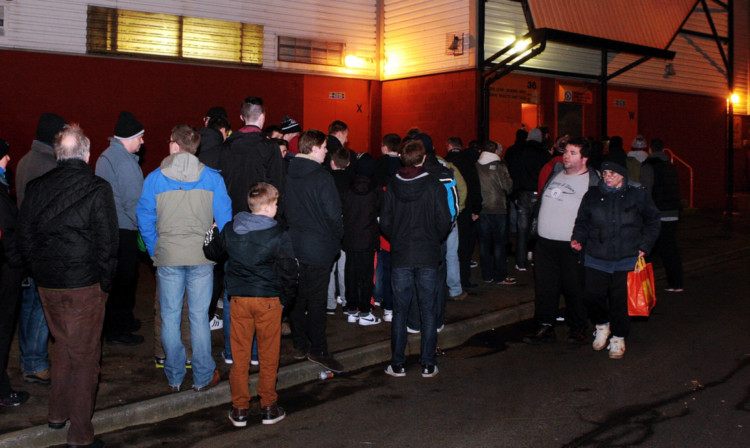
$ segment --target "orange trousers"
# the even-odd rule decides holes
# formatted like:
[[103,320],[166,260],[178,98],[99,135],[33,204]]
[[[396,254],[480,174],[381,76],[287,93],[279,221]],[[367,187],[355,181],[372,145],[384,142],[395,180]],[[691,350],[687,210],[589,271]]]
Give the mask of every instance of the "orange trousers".
[[257,334],[258,356],[260,370],[257,388],[257,392],[261,399],[261,406],[270,406],[277,401],[276,385],[280,351],[281,327],[281,317],[283,309],[277,297],[250,297],[232,296],[230,309],[231,321],[230,333],[233,362],[229,377],[233,407],[240,409],[247,409],[251,398],[249,390],[249,370],[252,348],[253,336]]

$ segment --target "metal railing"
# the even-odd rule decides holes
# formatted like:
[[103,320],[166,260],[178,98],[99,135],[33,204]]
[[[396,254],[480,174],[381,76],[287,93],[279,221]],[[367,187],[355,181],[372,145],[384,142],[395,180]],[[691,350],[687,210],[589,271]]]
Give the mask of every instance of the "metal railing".
[[694,188],[694,171],[691,165],[686,162],[675,154],[671,149],[664,148],[664,152],[668,154],[672,163],[676,161],[685,166],[689,171],[690,176],[689,177],[690,182],[689,187],[689,208],[693,208]]

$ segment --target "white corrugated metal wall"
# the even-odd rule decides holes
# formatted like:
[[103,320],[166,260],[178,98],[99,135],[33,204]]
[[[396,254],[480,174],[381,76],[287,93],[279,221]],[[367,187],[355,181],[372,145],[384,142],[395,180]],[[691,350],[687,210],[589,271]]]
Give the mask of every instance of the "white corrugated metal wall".
[[[471,36],[473,4],[472,0],[383,0],[384,8],[384,58],[383,79],[394,79],[433,73],[453,71],[475,67],[475,37]],[[464,35],[463,54],[459,55],[447,54],[446,34]]]
[[[13,0],[5,2],[6,36],[0,36],[0,47],[78,54],[86,53],[86,30],[87,8],[89,4],[113,8],[252,23],[264,26],[264,68],[331,75],[340,75],[361,78],[376,78],[378,74],[377,0],[348,0],[344,2],[321,2],[314,0],[255,0],[251,2],[236,0]],[[276,61],[277,35],[346,42],[346,53],[358,56],[366,61],[365,66],[357,69],[353,68],[282,62]]]
[[[677,53],[673,62],[676,75],[664,77],[666,60],[652,59],[613,79],[610,84],[634,87],[673,91],[719,97],[727,97],[728,91],[725,68],[714,40],[680,33],[668,49]],[[508,45],[517,37],[523,36],[528,30],[520,2],[509,0],[489,0],[486,4],[485,22],[486,26],[485,56],[489,56]],[[601,56],[599,51],[548,43],[545,52],[523,65],[527,67],[572,72],[590,75],[600,75]],[[747,103],[748,89],[748,15],[748,3],[735,1],[735,41],[736,45],[735,90],[743,101],[738,107],[739,113],[750,113]],[[710,34],[711,30],[702,7],[698,5],[683,28]],[[719,35],[727,36],[727,12],[709,1],[709,7]],[[609,74],[637,59],[633,55],[617,54],[609,57]]]

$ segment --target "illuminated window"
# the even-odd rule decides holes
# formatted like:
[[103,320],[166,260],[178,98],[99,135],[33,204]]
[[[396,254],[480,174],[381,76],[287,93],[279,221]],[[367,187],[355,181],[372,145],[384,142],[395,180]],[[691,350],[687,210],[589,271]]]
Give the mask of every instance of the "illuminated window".
[[283,36],[278,36],[278,60],[281,61],[325,65],[342,66],[345,47],[344,43]]
[[89,53],[131,54],[238,62],[246,64],[261,65],[263,53],[263,26],[243,23],[124,10],[94,6],[88,6],[87,49]]

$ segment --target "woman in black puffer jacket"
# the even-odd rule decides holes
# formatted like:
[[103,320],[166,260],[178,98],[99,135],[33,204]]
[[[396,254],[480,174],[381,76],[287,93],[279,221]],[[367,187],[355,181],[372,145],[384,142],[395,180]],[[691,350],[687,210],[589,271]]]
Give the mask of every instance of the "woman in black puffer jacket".
[[610,335],[609,356],[614,359],[621,358],[625,351],[625,339],[629,332],[629,320],[627,304],[627,273],[633,270],[639,256],[643,256],[651,250],[659,234],[660,220],[659,212],[647,190],[638,184],[628,182],[624,151],[608,154],[601,165],[603,176],[598,186],[589,188],[581,203],[572,236],[571,246],[575,251],[584,251],[585,279],[585,300],[591,318],[596,326],[595,339],[593,343],[594,350],[600,350],[604,348]]

